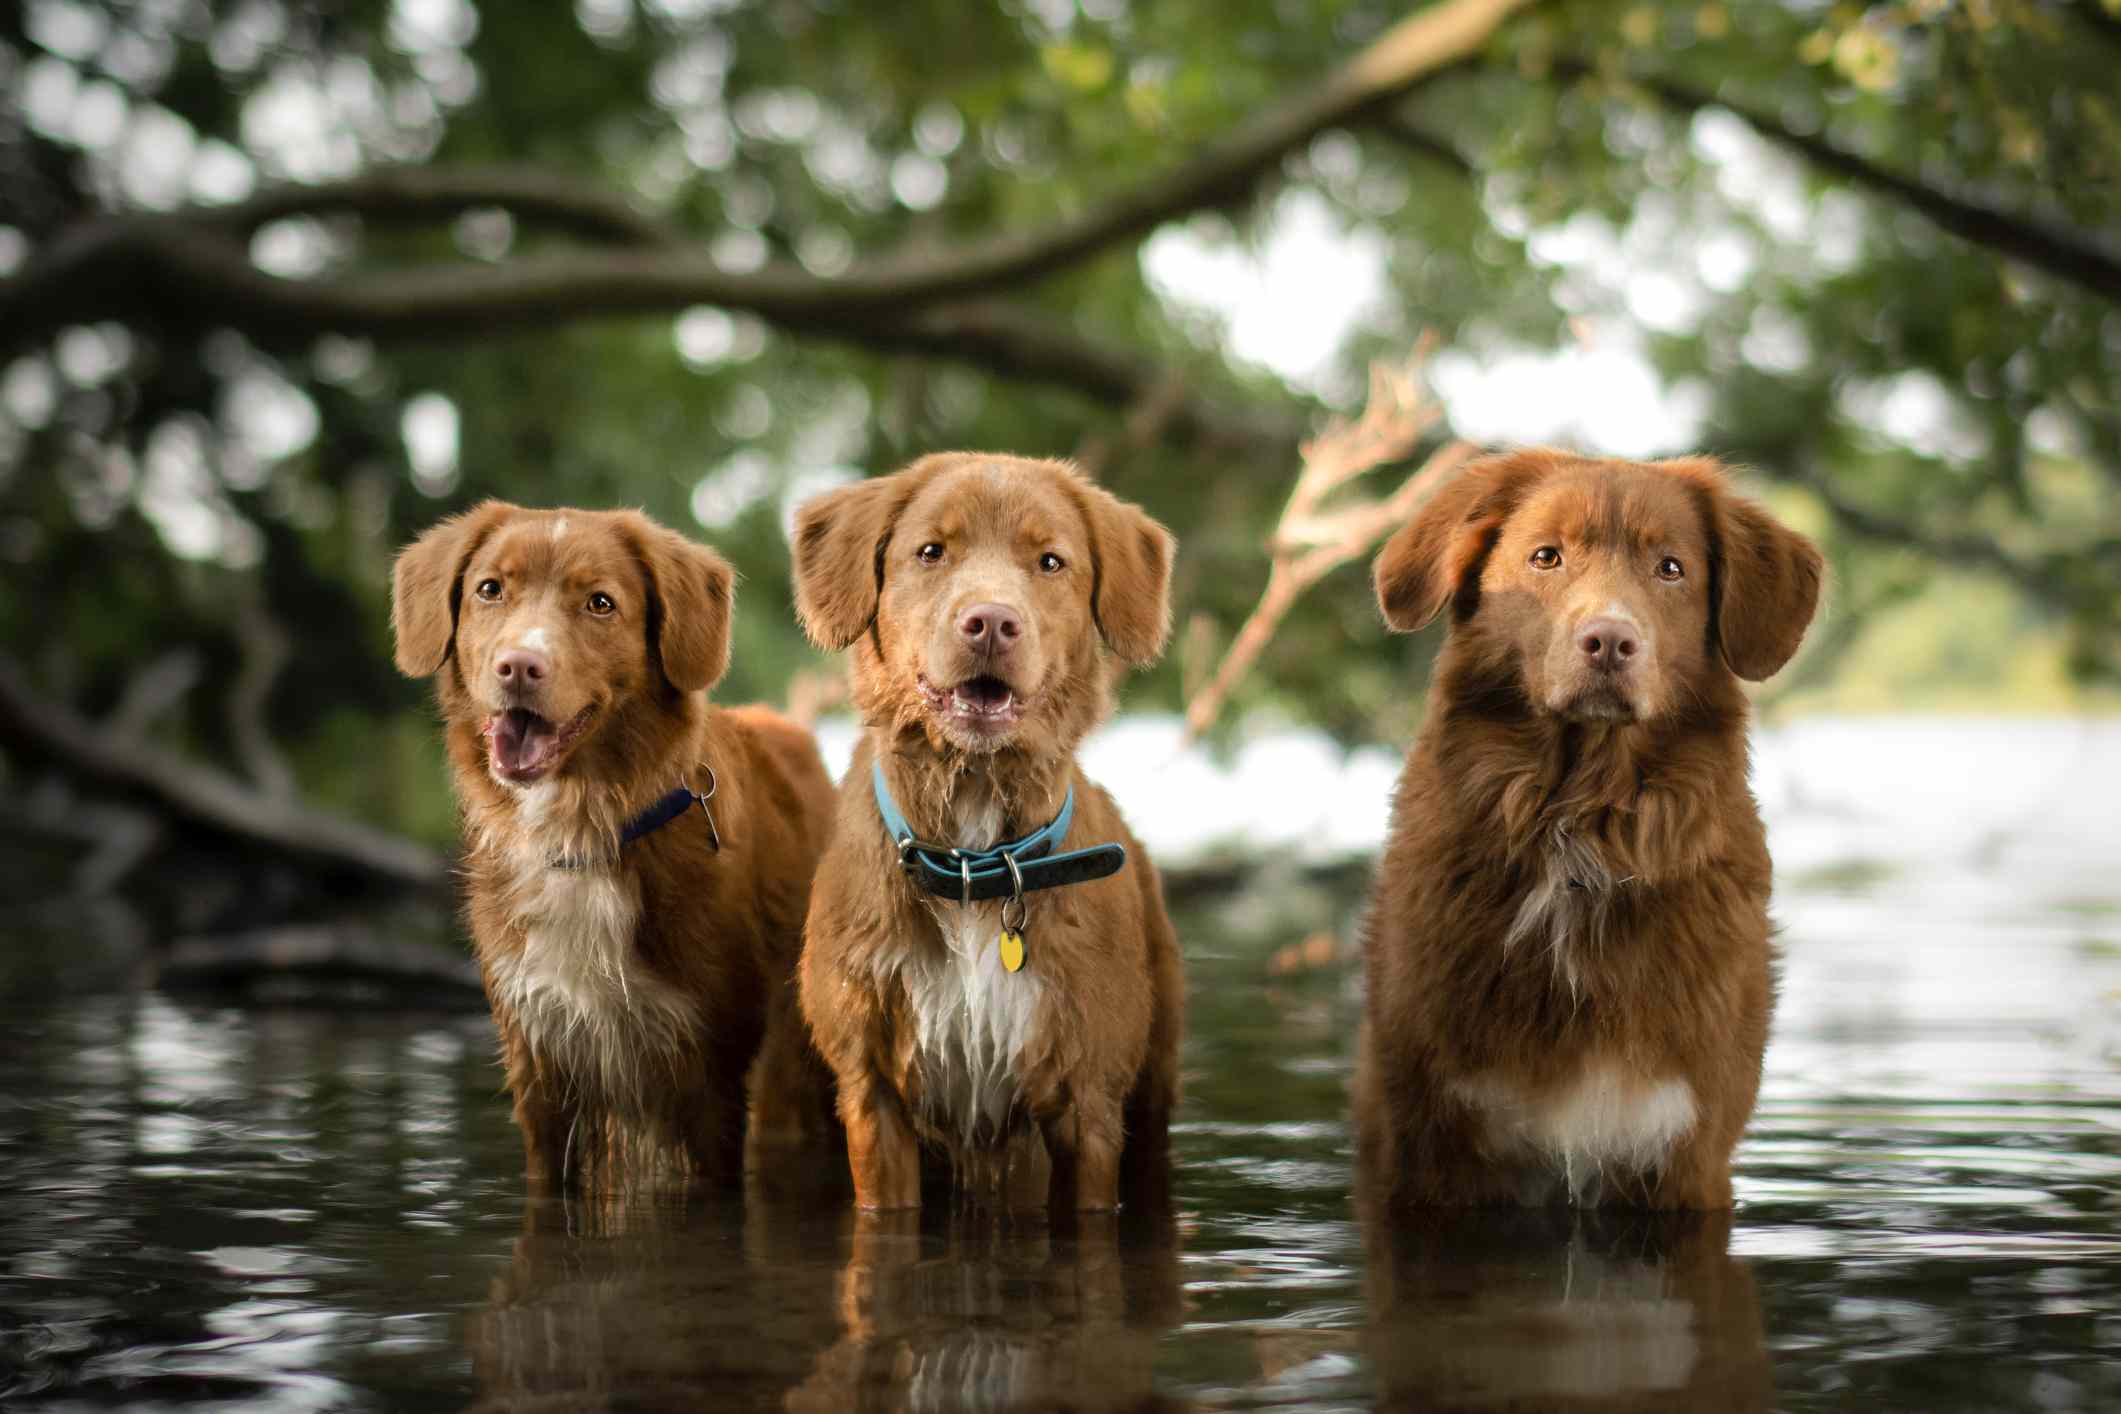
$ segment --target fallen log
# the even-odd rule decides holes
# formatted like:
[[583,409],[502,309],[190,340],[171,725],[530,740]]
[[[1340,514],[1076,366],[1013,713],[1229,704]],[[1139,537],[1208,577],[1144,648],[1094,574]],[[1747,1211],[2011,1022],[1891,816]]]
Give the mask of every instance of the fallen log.
[[393,935],[376,923],[346,921],[320,924],[280,926],[227,935],[179,937],[157,961],[155,982],[168,987],[221,985],[275,976],[307,976],[386,982],[394,986],[440,989],[435,999],[450,1006],[472,1005],[483,992],[477,965],[461,950],[430,941]]

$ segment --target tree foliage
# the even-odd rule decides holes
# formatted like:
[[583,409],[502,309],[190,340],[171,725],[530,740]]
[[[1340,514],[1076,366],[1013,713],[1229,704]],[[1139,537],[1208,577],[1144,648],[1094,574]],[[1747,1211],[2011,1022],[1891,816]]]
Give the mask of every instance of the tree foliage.
[[[1715,450],[1747,462],[1830,542],[1846,627],[1969,571],[2008,589],[2016,624],[2066,633],[2077,673],[2110,673],[2121,654],[2121,21],[2111,0],[1915,0],[1875,5],[1451,1],[1408,12],[1364,0],[851,5],[847,0],[585,0],[563,5],[33,0],[0,11],[0,502],[0,643],[52,694],[95,716],[117,707],[163,654],[192,653],[201,679],[161,729],[188,749],[271,776],[275,751],[304,790],[350,812],[439,838],[448,826],[420,689],[391,675],[384,598],[391,553],[435,517],[481,497],[637,506],[718,543],[745,573],[729,697],[776,696],[814,657],[790,616],[784,517],[806,491],[947,446],[1077,455],[1180,532],[1180,650],[1129,702],[1173,707],[1257,599],[1300,439],[1360,393],[1363,364],[1433,330],[1466,380],[1524,361],[1526,422],[1580,359],[1646,360],[1669,416],[1627,451]],[[1411,647],[1385,645],[1360,572],[1345,570],[1298,605],[1238,700],[1366,738],[1402,725]],[[1302,370],[1251,363],[1172,271],[1212,264],[1240,296],[1305,221],[1329,233],[1319,259],[1375,271],[1376,289],[1323,364]]]

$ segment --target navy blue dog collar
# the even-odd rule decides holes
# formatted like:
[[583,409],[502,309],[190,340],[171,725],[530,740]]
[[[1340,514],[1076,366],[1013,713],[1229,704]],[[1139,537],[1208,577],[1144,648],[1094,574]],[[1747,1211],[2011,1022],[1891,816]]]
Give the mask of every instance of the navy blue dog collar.
[[[711,848],[716,853],[721,852],[722,844],[709,802],[716,793],[717,781],[714,771],[703,763],[701,767],[707,774],[707,786],[705,792],[696,792],[683,782],[623,824],[618,843],[619,849],[670,824],[697,805],[706,817]],[[549,867],[565,870],[580,870],[593,861],[569,856],[556,856],[548,860]]]

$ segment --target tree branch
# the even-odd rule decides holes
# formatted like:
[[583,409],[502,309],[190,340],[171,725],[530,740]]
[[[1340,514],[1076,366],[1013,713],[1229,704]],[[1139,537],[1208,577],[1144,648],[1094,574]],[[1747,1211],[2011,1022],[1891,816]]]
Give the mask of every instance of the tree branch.
[[1228,696],[1250,671],[1300,597],[1335,568],[1360,558],[1400,524],[1477,449],[1465,442],[1450,442],[1433,452],[1423,465],[1387,496],[1368,498],[1336,494],[1379,467],[1406,460],[1442,419],[1442,411],[1422,386],[1421,375],[1434,341],[1425,335],[1404,364],[1372,364],[1368,399],[1358,420],[1338,423],[1302,446],[1300,471],[1268,547],[1271,555],[1269,578],[1256,607],[1241,626],[1208,682],[1188,694],[1185,719],[1187,737],[1196,738],[1211,728]]
[[2114,10],[2102,0],[2075,0],[2068,8],[2079,20],[2111,41],[2121,44],[2121,11]]
[[[819,324],[960,300],[1040,279],[1144,234],[1172,218],[1247,194],[1283,156],[1327,128],[1357,120],[1434,73],[1468,59],[1513,12],[1534,0],[1443,0],[1401,21],[1313,89],[1245,123],[1175,168],[1108,199],[1072,221],[952,250],[901,254],[838,277],[819,277],[785,263],[742,275],[725,271],[698,250],[663,247],[576,252],[491,266],[459,264],[318,280],[285,280],[260,273],[226,234],[230,226],[316,209],[439,211],[495,203],[511,184],[490,173],[377,174],[338,186],[276,191],[235,212],[109,217],[50,242],[19,274],[0,283],[0,344],[20,348],[66,323],[150,311],[269,332],[335,332],[382,337],[471,332],[706,304],[753,312],[776,322]],[[633,226],[607,196],[587,202],[549,178],[515,194],[548,220],[571,213],[592,231]]]
[[620,194],[534,167],[381,167],[332,184],[284,184],[232,205],[196,209],[181,218],[248,236],[267,223],[293,216],[344,213],[379,222],[410,223],[454,216],[468,210],[488,207],[504,209],[521,221],[547,226],[588,240],[640,246],[677,245],[686,239],[680,230],[634,208]]
[[1199,396],[1167,367],[1124,348],[1095,340],[1031,309],[994,301],[927,310],[909,319],[848,320],[784,324],[790,331],[888,352],[903,352],[963,360],[988,373],[1064,385],[1114,409],[1133,409],[1157,399],[1162,433],[1178,441],[1194,440],[1235,450],[1283,455],[1303,438],[1309,421],[1302,413],[1227,405]]
[[128,680],[118,703],[103,720],[103,729],[114,739],[137,740],[186,698],[205,672],[203,658],[197,649],[188,646],[171,649],[150,661]]
[[[1797,132],[1766,113],[1662,76],[1628,75],[1625,80],[1675,110],[1690,113],[1714,106],[1732,113],[1762,137],[1795,152],[1821,168],[1908,205],[1951,234],[2019,261],[2110,301],[2121,303],[2121,256],[2102,248],[2084,233],[2051,228],[2030,217],[2000,210],[1932,188],[1885,168],[1818,135]],[[1556,61],[1553,72],[1566,78],[1584,78],[1597,72],[1590,64],[1574,59]]]
[[1458,148],[1401,113],[1387,113],[1379,116],[1372,125],[1375,131],[1404,149],[1443,165],[1463,179],[1476,175],[1476,167]]
[[[158,962],[156,981],[162,985],[222,985],[269,976],[307,975],[356,978],[423,988],[430,1003],[467,1007],[476,1004],[482,985],[477,965],[460,950],[397,936],[372,921],[350,919],[332,923],[285,925],[220,936],[180,936]],[[447,989],[439,994],[429,990],[438,985]]]
[[269,701],[276,682],[293,654],[287,631],[265,606],[264,595],[253,587],[230,620],[240,649],[239,665],[226,697],[225,714],[234,753],[253,783],[270,798],[287,802],[297,795],[297,782],[293,771],[274,741],[267,723]]
[[27,761],[56,760],[70,776],[95,782],[127,795],[152,800],[168,813],[237,839],[355,870],[404,887],[437,892],[449,887],[450,869],[444,858],[416,843],[264,794],[217,770],[102,731],[67,708],[40,698],[14,663],[0,659],[0,741],[22,751]]
[[2066,582],[2043,563],[2014,555],[1992,539],[1977,534],[1936,531],[1885,511],[1851,501],[1821,475],[1809,470],[1782,476],[1816,493],[1840,525],[1864,538],[1916,550],[1941,563],[1982,568],[1999,575],[2043,602],[2066,607],[2072,602]]

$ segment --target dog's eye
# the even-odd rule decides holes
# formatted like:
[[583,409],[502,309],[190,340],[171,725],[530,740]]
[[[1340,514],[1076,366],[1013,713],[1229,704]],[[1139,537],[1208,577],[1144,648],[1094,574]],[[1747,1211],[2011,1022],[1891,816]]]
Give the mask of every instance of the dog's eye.
[[496,578],[489,578],[479,582],[475,587],[475,594],[478,599],[487,602],[496,602],[502,597],[502,583]]
[[1559,550],[1552,546],[1542,546],[1534,550],[1529,561],[1533,567],[1544,570],[1556,568],[1561,564],[1561,556]]
[[1065,563],[1058,555],[1051,552],[1047,552],[1041,555],[1038,564],[1042,573],[1053,574],[1057,573],[1065,567]]
[[1657,573],[1660,578],[1669,582],[1675,582],[1683,578],[1684,570],[1680,562],[1675,558],[1667,556],[1660,561],[1657,567]]
[[931,564],[938,562],[943,557],[944,547],[939,542],[930,542],[920,546],[917,552],[917,557],[921,562]]
[[616,603],[608,594],[597,592],[590,595],[586,604],[587,612],[597,616],[608,616],[616,611]]

